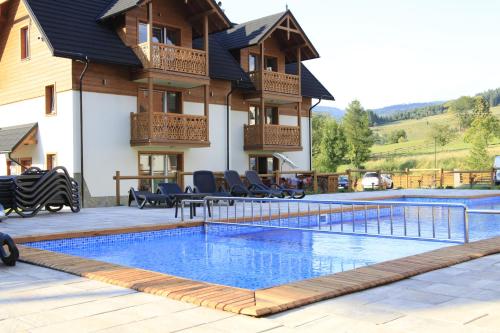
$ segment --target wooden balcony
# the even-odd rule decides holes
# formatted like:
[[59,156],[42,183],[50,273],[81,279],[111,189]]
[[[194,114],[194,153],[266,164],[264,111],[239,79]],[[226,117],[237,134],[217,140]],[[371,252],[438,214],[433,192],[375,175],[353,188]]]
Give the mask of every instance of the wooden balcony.
[[[300,83],[300,77],[301,76],[272,71],[266,70],[262,73],[259,71],[250,72],[249,75],[256,88],[257,92],[247,95],[247,100],[253,100],[257,101],[262,95],[266,101],[279,104],[284,103],[297,102],[301,100]],[[263,76],[263,80],[261,80],[261,74]]]
[[154,146],[179,146],[202,147],[209,146],[208,131],[208,120],[206,116],[202,116],[181,114],[172,114],[160,112],[153,113],[152,126],[152,131],[149,130],[149,112],[143,112],[141,113],[131,113],[131,146],[143,146],[147,145]]
[[183,87],[192,87],[205,84],[209,81],[207,54],[205,51],[160,43],[146,42],[136,46],[134,50],[143,65],[144,70],[138,73],[134,79],[138,82],[144,81],[144,79],[154,74],[155,84],[160,84],[165,81],[169,85]]
[[262,125],[244,125],[244,150],[250,150],[277,151],[298,151],[302,150],[301,141],[300,127],[296,126],[290,126],[266,124],[263,128],[264,132],[262,137]]

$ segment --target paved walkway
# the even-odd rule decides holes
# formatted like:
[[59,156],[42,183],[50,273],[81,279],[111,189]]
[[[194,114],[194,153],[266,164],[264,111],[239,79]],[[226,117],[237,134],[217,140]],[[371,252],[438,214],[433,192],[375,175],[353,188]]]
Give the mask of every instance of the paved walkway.
[[265,318],[256,319],[197,306],[77,277],[67,274],[22,263],[15,267],[0,266],[0,332],[73,332],[209,332],[348,332],[500,332],[500,255],[494,255],[440,270],[420,275],[407,280],[318,303]]

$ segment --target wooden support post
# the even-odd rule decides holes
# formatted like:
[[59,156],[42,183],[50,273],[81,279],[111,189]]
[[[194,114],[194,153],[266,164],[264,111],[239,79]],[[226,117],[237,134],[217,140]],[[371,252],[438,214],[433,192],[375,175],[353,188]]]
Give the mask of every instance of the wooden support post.
[[301,116],[301,108],[302,104],[303,103],[299,102],[297,104],[297,125],[299,128],[299,145],[302,146],[302,128],[301,123],[302,125]]
[[316,194],[318,191],[318,182],[317,173],[314,169],[313,174],[313,190]]
[[180,171],[176,171],[176,182],[181,189],[184,189],[183,178],[182,172]]
[[409,170],[407,167],[405,171],[406,175],[406,187],[408,190],[409,186]]
[[440,187],[443,188],[444,188],[444,170],[442,167],[440,170]]
[[492,168],[491,173],[491,189],[494,189],[496,182],[496,169],[494,168]]
[[265,50],[264,45],[264,40],[260,45],[260,52],[259,71],[259,89],[263,95],[264,89],[264,78],[265,58],[265,53],[264,55]]
[[206,75],[209,76],[209,24],[208,15],[205,15],[203,20],[203,24],[204,28],[203,27],[204,33],[204,50],[206,53]]
[[299,87],[298,90],[299,90],[298,93],[300,95],[302,95],[301,86],[301,47],[297,48],[297,55],[296,53],[297,60],[297,76],[299,77],[298,86]]
[[148,135],[149,140],[153,140],[153,124],[154,104],[153,106],[154,100],[154,95],[153,80],[150,76],[148,79],[148,129],[149,137]]
[[149,66],[150,68],[153,60],[153,48],[152,44],[153,32],[153,5],[151,0],[148,4],[147,16],[148,18],[148,43],[149,56],[148,63],[149,61]]
[[260,141],[262,145],[265,145],[265,103],[264,98],[261,94],[260,101],[259,112],[260,132]]
[[208,143],[210,140],[210,135],[209,130],[210,126],[209,107],[210,104],[209,99],[210,91],[210,87],[209,85],[205,85],[204,88],[204,114],[207,120],[207,137],[206,139]]
[[278,170],[274,172],[275,174],[275,182],[278,186],[280,183],[280,179],[281,175],[279,170]]
[[353,191],[353,184],[351,176],[351,172],[350,169],[347,169],[346,172],[348,179],[348,191]]
[[120,206],[121,203],[120,198],[120,171],[116,171],[115,176],[115,181],[116,199],[116,206]]
[[264,45],[264,41],[260,45],[260,50],[259,73],[259,78],[260,100],[259,112],[260,126],[260,140],[262,145],[266,144],[265,143],[265,112],[264,89],[264,68],[265,64],[264,63],[265,59],[264,50],[265,52]]

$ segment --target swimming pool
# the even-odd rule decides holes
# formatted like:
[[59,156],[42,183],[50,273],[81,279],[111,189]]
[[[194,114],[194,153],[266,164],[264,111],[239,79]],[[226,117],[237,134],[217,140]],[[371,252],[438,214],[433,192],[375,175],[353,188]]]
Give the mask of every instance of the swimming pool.
[[410,248],[407,240],[317,233],[312,231],[289,230],[252,227],[208,225],[210,226],[150,232],[49,241],[25,244],[28,246],[122,265],[150,270],[195,280],[255,290],[343,271],[409,255],[416,254],[451,245],[447,243],[430,241],[415,241]]
[[[344,229],[361,231],[379,228],[387,237],[359,234],[340,234],[319,232],[314,230],[288,230],[260,226],[254,220],[251,225],[209,224],[198,227],[94,237],[77,238],[30,243],[24,244],[32,247],[121,265],[149,270],[199,281],[253,290],[271,287],[305,279],[323,276],[385,261],[421,253],[455,244],[448,241],[441,241],[446,237],[448,220],[459,220],[450,228],[451,240],[461,241],[463,236],[463,223],[458,219],[463,218],[463,211],[451,212],[448,208],[432,207],[432,211],[424,208],[418,210],[413,206],[403,209],[396,207],[391,213],[388,208],[368,209],[368,217],[364,219],[363,212],[343,212],[342,218],[338,212],[295,217],[268,221],[269,225],[309,226],[334,231]],[[500,235],[500,216],[478,216],[470,218],[471,241]],[[462,203],[474,208],[500,209],[500,198],[472,199],[400,198],[396,201],[419,202],[440,202]],[[439,236],[444,234],[442,240],[407,239],[399,238],[406,233],[409,238],[418,234],[422,237],[431,236],[433,231]],[[435,226],[430,223],[432,213]],[[416,215],[420,221],[417,226]]]

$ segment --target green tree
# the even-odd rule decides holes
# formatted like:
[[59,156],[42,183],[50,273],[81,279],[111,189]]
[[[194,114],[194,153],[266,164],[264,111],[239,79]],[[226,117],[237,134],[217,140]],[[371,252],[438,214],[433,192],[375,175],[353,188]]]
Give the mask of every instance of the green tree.
[[353,165],[357,168],[361,167],[363,162],[367,161],[369,159],[370,149],[374,142],[373,134],[369,126],[369,121],[367,112],[364,110],[359,101],[355,100],[349,104],[346,110],[346,113],[343,119],[343,124],[348,148],[348,152],[347,156],[352,165]]
[[471,148],[467,160],[467,164],[470,169],[477,170],[481,170],[486,169],[491,167],[491,159],[487,151],[487,143],[485,130],[478,130],[468,137],[468,140],[471,144]]
[[430,131],[429,136],[430,141],[435,142],[438,146],[442,147],[446,145],[452,141],[456,138],[456,130],[450,126],[446,124],[433,124]]
[[333,119],[328,119],[323,126],[323,133],[319,157],[319,170],[326,172],[336,172],[339,165],[344,163],[347,150],[347,143],[342,126]]
[[398,129],[400,130],[395,130],[390,133],[388,139],[388,143],[392,143],[392,144],[400,142],[407,139],[407,134],[405,130],[403,129]]
[[319,158],[320,152],[320,148],[322,139],[324,132],[324,125],[330,117],[324,114],[313,114],[312,119],[312,146],[313,164]]
[[474,108],[475,102],[474,98],[467,96],[463,96],[455,100],[447,103],[448,109],[451,113],[455,115],[459,124],[460,130],[464,130],[470,127],[472,120],[472,111]]

